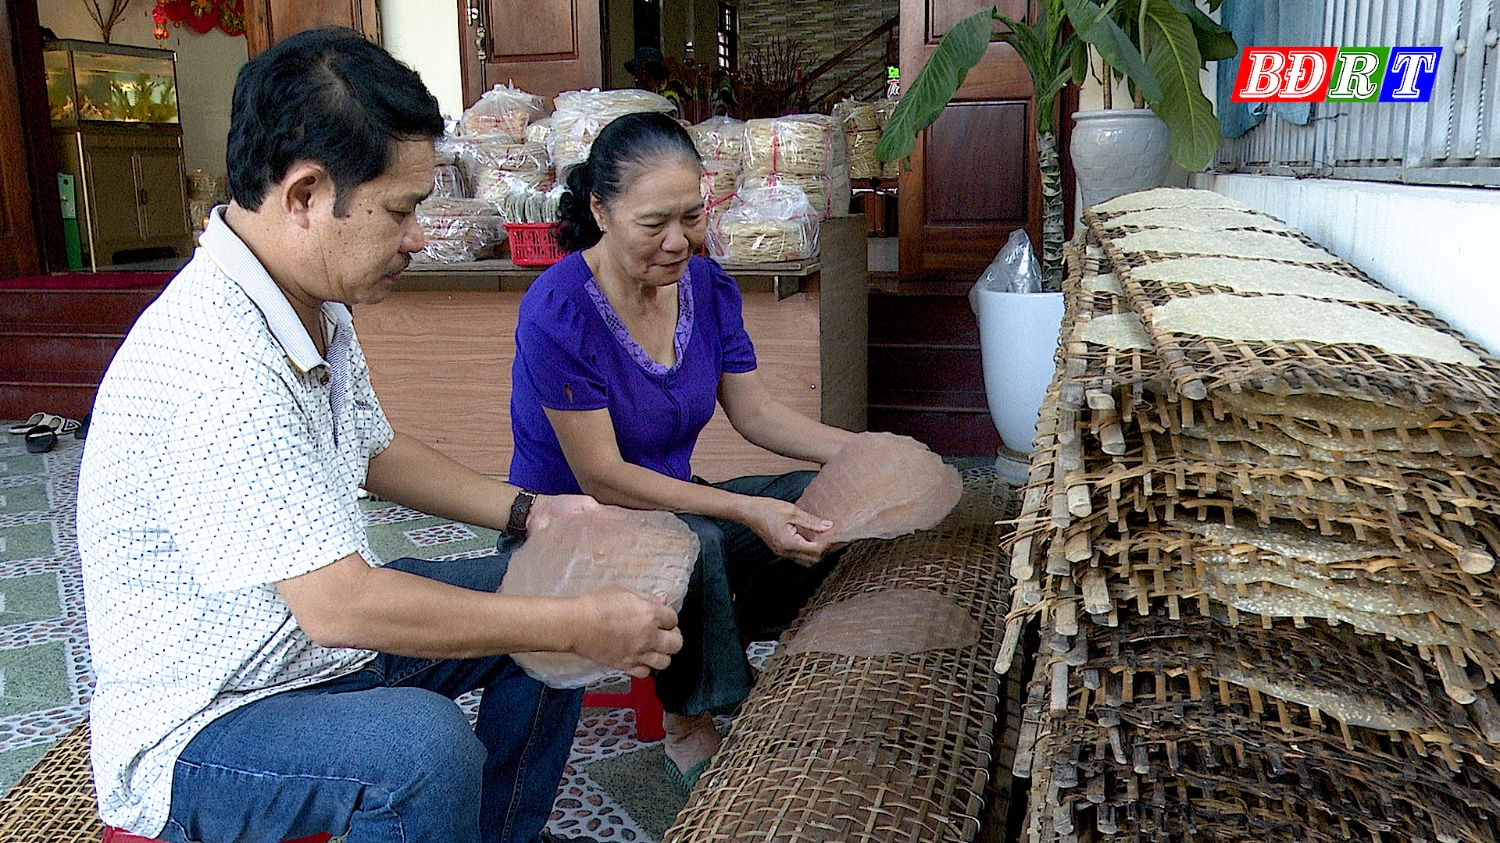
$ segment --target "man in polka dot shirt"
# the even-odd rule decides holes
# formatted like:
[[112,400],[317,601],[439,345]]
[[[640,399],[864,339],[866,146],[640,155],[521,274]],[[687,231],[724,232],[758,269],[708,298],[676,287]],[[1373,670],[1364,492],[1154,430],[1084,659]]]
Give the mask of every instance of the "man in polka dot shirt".
[[[572,652],[640,677],[665,665],[682,643],[673,611],[651,596],[614,588],[568,599],[496,595],[508,555],[452,562],[405,560],[374,567],[355,496],[362,485],[384,498],[442,517],[508,530],[507,548],[562,513],[598,505],[586,496],[537,496],[474,472],[389,427],[373,392],[347,307],[382,301],[423,241],[413,209],[433,189],[434,139],[444,127],[435,101],[415,73],[352,31],[323,28],[289,37],[243,66],[234,93],[228,149],[230,205],[215,209],[193,258],[133,327],[100,386],[80,475],[78,529],[97,688],[91,707],[95,780],[104,821],[143,836],[210,843],[277,841],[330,831],[356,843],[414,841],[530,843],[541,838],[571,741],[582,692],[550,689],[526,676],[505,653],[524,651]],[[471,727],[451,698],[483,687],[477,726]]]

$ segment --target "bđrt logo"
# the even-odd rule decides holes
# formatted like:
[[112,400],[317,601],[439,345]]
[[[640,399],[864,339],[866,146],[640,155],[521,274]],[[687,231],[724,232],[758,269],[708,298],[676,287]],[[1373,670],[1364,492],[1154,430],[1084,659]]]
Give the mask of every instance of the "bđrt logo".
[[1442,47],[1246,47],[1241,51],[1237,77],[1231,99],[1235,102],[1429,102],[1436,78]]

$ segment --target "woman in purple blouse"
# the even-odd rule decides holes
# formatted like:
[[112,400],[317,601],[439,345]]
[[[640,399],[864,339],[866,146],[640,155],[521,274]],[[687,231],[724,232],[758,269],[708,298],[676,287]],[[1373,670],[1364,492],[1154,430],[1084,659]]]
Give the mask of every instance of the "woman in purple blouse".
[[515,446],[508,481],[543,494],[586,492],[605,504],[677,512],[697,533],[703,546],[679,619],[685,646],[656,680],[664,708],[669,777],[687,792],[719,745],[711,714],[742,702],[752,682],[743,642],[772,635],[792,619],[832,564],[818,535],[832,526],[793,505],[814,472],[742,478],[712,485],[694,479],[690,463],[696,439],[719,403],[740,435],[778,455],[826,463],[854,434],[805,417],[773,399],[763,383],[743,324],[738,286],[712,260],[696,257],[707,229],[698,154],[683,127],[662,114],[631,114],[613,121],[597,137],[588,160],[569,171],[563,205],[562,244],[574,252],[538,277],[523,299],[517,328],[511,413]]

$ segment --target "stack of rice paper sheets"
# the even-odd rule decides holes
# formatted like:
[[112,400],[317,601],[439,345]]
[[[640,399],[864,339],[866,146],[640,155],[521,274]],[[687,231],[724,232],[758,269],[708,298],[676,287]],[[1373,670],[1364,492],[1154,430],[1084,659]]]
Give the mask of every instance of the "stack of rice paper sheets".
[[[1054,380],[1044,401],[1018,526],[1006,548],[1016,584],[997,667],[1031,677],[1015,772],[1031,781],[1025,840],[1296,841],[1494,841],[1500,824],[1500,584],[1500,476],[1494,410],[1500,364],[1429,313],[1387,291],[1279,221],[1201,191],[1167,190],[1122,196],[1084,214],[1089,227],[1066,249],[1065,313]],[[1322,324],[1307,317],[1327,305],[1374,316],[1343,336],[1345,312]],[[1040,645],[1034,660],[1017,654],[1034,624]],[[1232,300],[1196,311],[1180,305],[1213,298]]]

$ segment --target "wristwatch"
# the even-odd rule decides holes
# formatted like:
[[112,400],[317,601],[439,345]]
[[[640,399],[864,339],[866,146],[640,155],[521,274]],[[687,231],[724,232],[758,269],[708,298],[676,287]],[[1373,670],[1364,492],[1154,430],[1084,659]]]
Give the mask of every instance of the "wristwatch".
[[511,507],[508,520],[504,530],[506,534],[523,541],[527,538],[527,522],[532,505],[538,496],[537,492],[521,488],[516,495]]

